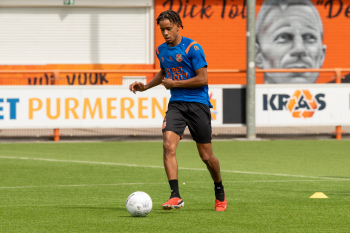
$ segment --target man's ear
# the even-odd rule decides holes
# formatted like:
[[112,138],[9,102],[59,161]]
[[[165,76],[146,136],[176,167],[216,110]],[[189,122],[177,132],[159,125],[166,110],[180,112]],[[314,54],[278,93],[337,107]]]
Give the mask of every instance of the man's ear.
[[320,69],[323,65],[325,58],[326,51],[327,47],[328,46],[324,45],[322,47],[322,54],[321,54],[319,67]]
[[260,46],[257,42],[255,45],[256,49],[255,62],[257,67],[261,69],[263,69],[263,57]]

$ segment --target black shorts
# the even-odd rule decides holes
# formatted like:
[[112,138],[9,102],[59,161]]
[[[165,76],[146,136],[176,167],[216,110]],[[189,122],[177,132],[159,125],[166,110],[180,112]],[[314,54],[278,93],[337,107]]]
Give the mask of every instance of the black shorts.
[[187,125],[189,129],[194,141],[198,143],[211,143],[212,139],[211,114],[209,106],[204,104],[193,102],[169,102],[167,111],[163,123],[163,127],[162,132],[171,131],[179,135],[181,139],[184,131]]

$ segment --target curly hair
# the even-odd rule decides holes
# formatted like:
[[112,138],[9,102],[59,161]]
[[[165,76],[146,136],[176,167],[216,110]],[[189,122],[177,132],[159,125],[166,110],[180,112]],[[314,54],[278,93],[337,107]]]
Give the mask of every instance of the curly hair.
[[182,29],[183,29],[183,25],[180,17],[178,13],[174,11],[170,10],[168,10],[161,13],[156,20],[157,21],[157,25],[159,25],[159,22],[164,20],[167,19],[172,23],[175,24],[179,24]]

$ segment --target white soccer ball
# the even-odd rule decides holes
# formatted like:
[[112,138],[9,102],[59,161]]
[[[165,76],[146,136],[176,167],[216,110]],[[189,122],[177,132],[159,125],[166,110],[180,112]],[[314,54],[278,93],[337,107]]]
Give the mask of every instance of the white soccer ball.
[[127,210],[132,216],[137,217],[143,217],[147,215],[151,212],[152,208],[152,200],[148,194],[144,192],[138,191],[133,193],[127,198],[126,205]]

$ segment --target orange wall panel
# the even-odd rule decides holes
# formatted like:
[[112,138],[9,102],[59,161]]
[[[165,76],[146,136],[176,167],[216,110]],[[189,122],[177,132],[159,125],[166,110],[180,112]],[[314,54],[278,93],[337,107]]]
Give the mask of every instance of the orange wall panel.
[[[246,6],[244,0],[155,0],[155,19],[163,11],[171,9],[178,12],[182,20],[184,27],[180,32],[181,35],[195,40],[202,45],[205,53],[209,69],[245,69],[246,63]],[[312,0],[311,2],[316,8],[320,16],[323,26],[324,35],[322,43],[326,46],[325,58],[322,66],[317,68],[350,68],[350,44],[347,39],[350,38],[350,0]],[[244,75],[238,74],[230,74],[221,83],[236,83],[245,84],[245,79]],[[325,73],[319,75],[316,81],[318,83],[328,82],[334,80],[334,74]],[[158,46],[165,42],[158,27],[160,26],[155,25],[155,45]],[[223,79],[224,75],[211,74],[209,77],[211,84],[216,78]],[[256,0],[256,15],[258,13],[264,0]],[[264,83],[263,74],[257,74],[257,83]],[[159,61],[155,56],[156,66],[159,69]]]

